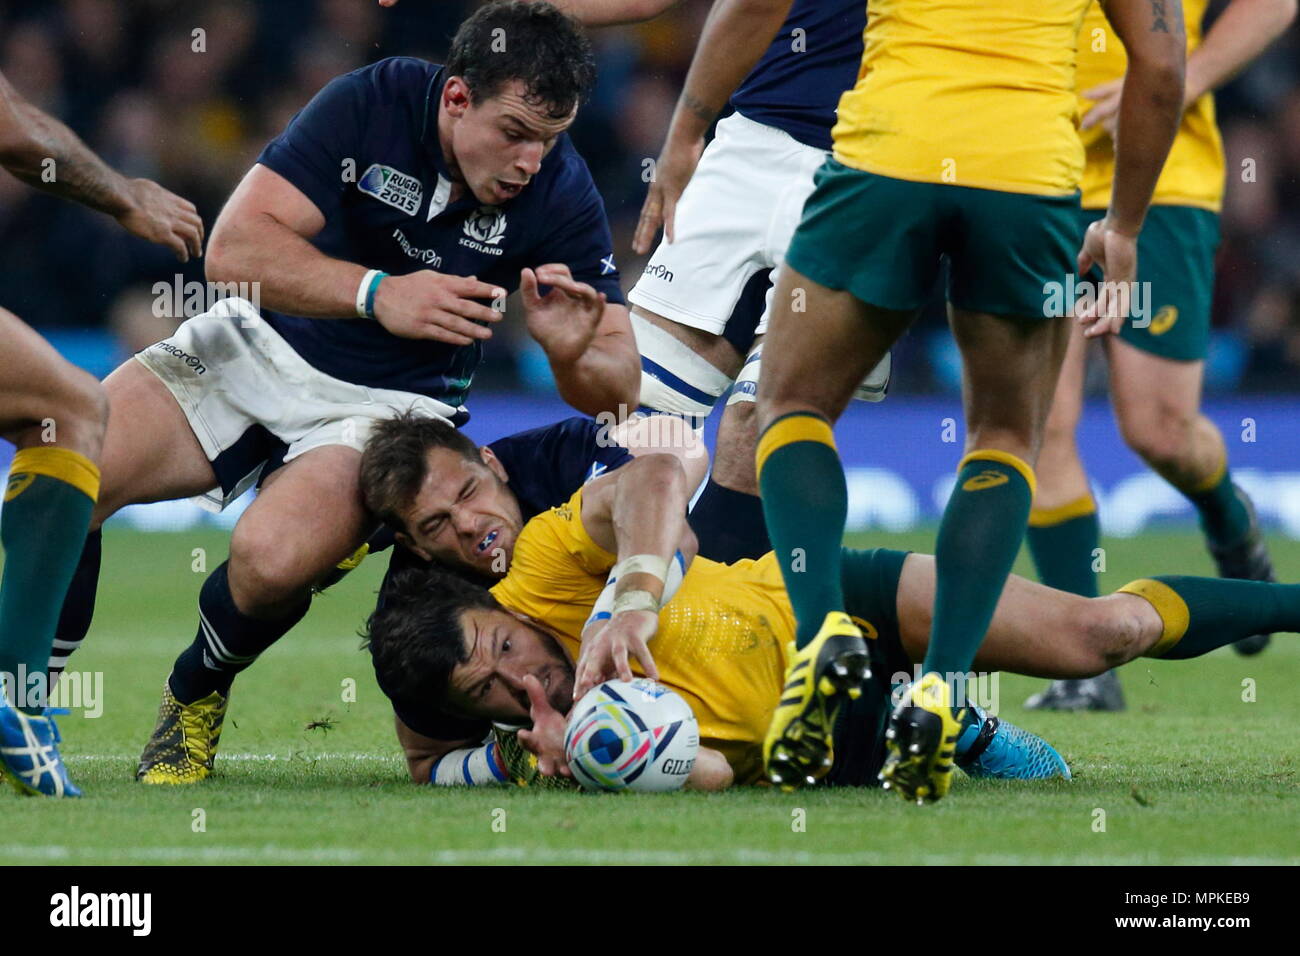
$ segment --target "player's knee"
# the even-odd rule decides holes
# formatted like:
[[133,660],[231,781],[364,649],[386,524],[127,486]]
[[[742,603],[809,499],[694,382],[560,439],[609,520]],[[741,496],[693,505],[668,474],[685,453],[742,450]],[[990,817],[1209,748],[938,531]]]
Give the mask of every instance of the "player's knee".
[[290,547],[286,547],[283,535],[273,528],[237,525],[231,540],[229,575],[232,593],[241,610],[250,613],[302,599],[310,594],[312,581],[303,561]]
[[1172,406],[1158,403],[1139,412],[1122,415],[1120,422],[1121,432],[1127,445],[1136,453],[1156,469],[1175,467],[1185,459],[1191,447],[1196,415]]
[[1133,648],[1138,645],[1142,635],[1142,623],[1136,616],[1126,613],[1124,605],[1104,597],[1086,600],[1074,618],[1078,634],[1074,664],[1076,671],[1074,678],[1095,676],[1133,659]]

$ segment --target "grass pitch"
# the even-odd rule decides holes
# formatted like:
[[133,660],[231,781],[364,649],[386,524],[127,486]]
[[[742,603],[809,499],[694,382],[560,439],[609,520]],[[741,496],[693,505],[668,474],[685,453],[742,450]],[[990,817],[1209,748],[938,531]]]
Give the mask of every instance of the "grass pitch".
[[[1300,694],[1300,637],[1281,634],[1259,658],[1241,658],[1227,648],[1193,662],[1136,661],[1121,672],[1130,708],[1121,715],[1026,713],[1020,703],[1042,682],[1003,675],[999,686],[1002,715],[1050,738],[1071,764],[1076,779],[1036,785],[958,779],[948,800],[922,809],[875,790],[781,793],[754,788],[719,794],[627,795],[561,794],[512,789],[440,790],[410,785],[392,733],[392,720],[355,633],[369,607],[387,558],[374,559],[321,598],[303,623],[237,681],[214,779],[190,788],[146,788],[133,782],[134,763],[153,724],[161,685],[177,652],[194,636],[196,595],[204,574],[194,571],[195,548],[205,548],[209,570],[225,557],[227,540],[217,533],[151,534],[109,530],[95,626],[73,669],[103,673],[103,715],[91,720],[77,711],[61,720],[70,772],[88,796],[80,802],[25,799],[0,789],[0,863],[392,864],[467,863],[805,863],[1166,864],[1300,863]],[[1109,543],[1104,590],[1153,572],[1213,573],[1197,536],[1171,532]],[[1300,581],[1300,542],[1272,541],[1280,577]],[[931,549],[932,533],[874,536],[851,543]]]

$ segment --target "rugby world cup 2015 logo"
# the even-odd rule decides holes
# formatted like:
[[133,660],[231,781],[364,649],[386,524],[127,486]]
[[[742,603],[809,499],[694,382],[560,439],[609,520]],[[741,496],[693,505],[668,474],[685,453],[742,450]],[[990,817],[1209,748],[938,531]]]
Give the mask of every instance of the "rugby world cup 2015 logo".
[[506,230],[506,214],[501,210],[491,206],[481,206],[465,219],[463,226],[465,237],[461,239],[461,244],[481,252],[497,255],[501,254],[500,246]]
[[419,209],[422,199],[422,185],[421,181],[392,167],[380,164],[372,164],[357,182],[357,189],[412,216]]

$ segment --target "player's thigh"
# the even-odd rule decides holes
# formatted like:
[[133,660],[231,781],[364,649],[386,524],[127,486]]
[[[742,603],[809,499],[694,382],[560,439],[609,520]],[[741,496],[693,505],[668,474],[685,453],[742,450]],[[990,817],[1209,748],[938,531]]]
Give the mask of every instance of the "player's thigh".
[[302,453],[269,476],[255,500],[241,516],[232,534],[230,571],[232,590],[274,601],[306,589],[355,551],[374,526],[364,507],[359,484],[360,451],[345,445],[324,445]]
[[100,457],[108,409],[102,386],[90,374],[66,361],[43,337],[8,310],[0,308],[0,435],[20,446],[41,443],[69,448],[97,461]]
[[882,359],[928,297],[937,276],[941,251],[940,186],[897,180],[857,170],[829,158],[816,173],[813,189],[780,269],[771,301],[760,383],[760,429],[768,418],[799,407],[811,407],[832,418],[838,416],[865,375]]
[[[1054,678],[1096,673],[1101,663],[1087,629],[1093,613],[1089,600],[1012,575],[1008,578],[987,633],[973,664],[980,671],[1007,671],[1027,675]],[[935,592],[935,561],[932,555],[910,554],[904,563],[898,589],[897,608],[900,635],[904,649],[912,661],[923,661],[929,641]]]
[[950,309],[952,329],[963,358],[963,394],[967,428],[967,450],[984,447],[1005,449],[1032,463],[1036,459],[1053,398],[1058,374],[1069,340],[1071,319],[1065,318],[1018,317],[972,312],[954,307]]
[[202,494],[217,485],[217,478],[185,414],[169,390],[155,374],[135,359],[128,359],[103,382],[109,401],[110,416],[104,444],[101,491],[93,522],[97,524],[128,504],[167,500]]
[[[724,334],[694,327],[661,315],[641,306],[632,306],[632,313],[634,317],[650,324],[684,345],[696,356],[727,377],[733,378],[739,370],[743,356]],[[638,344],[643,356],[653,360],[657,357],[648,351],[639,338]]]

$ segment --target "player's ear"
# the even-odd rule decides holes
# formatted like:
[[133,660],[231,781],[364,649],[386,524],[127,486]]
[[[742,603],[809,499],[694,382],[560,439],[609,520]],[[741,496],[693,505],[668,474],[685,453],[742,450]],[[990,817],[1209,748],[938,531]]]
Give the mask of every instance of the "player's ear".
[[459,76],[450,76],[444,85],[442,96],[442,108],[451,116],[458,119],[462,117],[471,105],[470,89],[465,79]]
[[416,543],[410,536],[403,532],[395,532],[395,538],[397,543],[411,551],[426,562],[431,561],[433,557],[431,553]]
[[508,475],[503,465],[500,460],[489,447],[483,446],[478,449],[484,463],[502,483],[508,483]]

